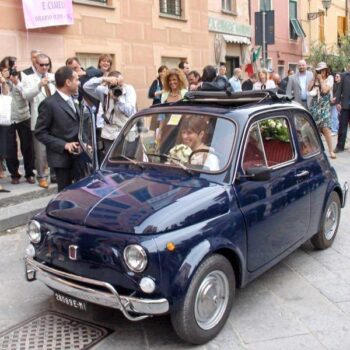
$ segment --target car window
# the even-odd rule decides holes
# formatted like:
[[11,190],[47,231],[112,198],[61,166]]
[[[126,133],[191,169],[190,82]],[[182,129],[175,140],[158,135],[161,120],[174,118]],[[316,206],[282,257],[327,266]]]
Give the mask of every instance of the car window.
[[250,167],[260,167],[265,166],[270,167],[274,167],[294,159],[293,145],[291,141],[291,136],[290,127],[287,118],[283,117],[273,117],[254,123],[250,129],[246,143],[242,166],[245,171]]
[[222,171],[228,164],[230,157],[235,134],[235,124],[226,118],[202,115],[171,113],[167,114],[157,114],[139,117],[132,120],[126,127],[121,138],[114,144],[107,162],[136,162],[155,165],[178,167],[203,172],[215,172]]
[[317,135],[317,132],[305,115],[298,114],[294,116],[294,119],[299,147],[299,148],[303,157],[307,157],[319,152],[321,150]]
[[265,119],[259,122],[259,127],[263,143],[267,164],[270,168],[271,167],[290,161],[294,158],[293,146],[291,142],[291,136],[289,124],[287,118],[283,117],[277,117]]
[[246,144],[245,149],[243,160],[243,170],[247,171],[246,170],[251,167],[258,167],[267,166],[263,148],[262,141],[259,130],[258,123],[255,123],[251,128],[249,132]]

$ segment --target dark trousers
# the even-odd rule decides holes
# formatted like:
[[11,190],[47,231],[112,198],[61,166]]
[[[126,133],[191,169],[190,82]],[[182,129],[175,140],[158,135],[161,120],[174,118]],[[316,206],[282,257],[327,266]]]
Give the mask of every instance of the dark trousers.
[[21,151],[23,157],[25,172],[25,178],[34,177],[34,152],[32,134],[30,127],[30,119],[26,120],[16,124],[12,124],[8,129],[7,140],[7,155],[6,162],[8,170],[10,173],[12,178],[20,178],[19,169],[18,151],[17,142],[17,133],[19,138]]
[[341,150],[344,150],[346,139],[348,127],[348,125],[350,121],[350,110],[348,109],[342,109],[339,116],[339,123],[338,140],[337,145],[336,147]]
[[104,151],[104,158],[108,152],[114,141],[102,138],[103,145]]
[[56,175],[58,192],[60,192],[66,187],[72,184],[73,183],[74,173],[74,169],[72,168],[56,168],[55,166],[54,170]]
[[70,185],[74,182],[78,181],[89,175],[91,170],[81,155],[72,155],[72,164],[70,168],[61,168],[55,167],[53,168],[55,173],[57,182],[58,192],[60,192],[66,187]]

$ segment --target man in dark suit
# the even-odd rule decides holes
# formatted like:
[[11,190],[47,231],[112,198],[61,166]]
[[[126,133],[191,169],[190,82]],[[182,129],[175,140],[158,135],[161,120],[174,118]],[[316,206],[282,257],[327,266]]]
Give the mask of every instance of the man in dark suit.
[[47,147],[47,158],[49,166],[54,168],[57,178],[58,192],[62,191],[65,187],[71,184],[75,178],[75,171],[77,164],[77,154],[81,151],[78,140],[79,124],[79,117],[77,108],[72,97],[78,94],[79,79],[78,74],[70,68],[65,66],[58,69],[55,74],[55,78],[57,90],[55,94],[45,99],[39,106],[39,113],[35,129],[35,137]]
[[31,75],[35,73],[36,72],[35,68],[36,58],[41,52],[39,50],[33,49],[35,50],[32,50],[30,54],[31,54],[31,58],[32,66],[28,68],[23,70],[23,73],[27,75]]
[[344,149],[346,140],[348,125],[350,121],[350,63],[347,67],[347,71],[341,75],[341,82],[339,87],[336,93],[336,102],[338,111],[340,111],[339,122],[338,140],[334,153],[344,152]]

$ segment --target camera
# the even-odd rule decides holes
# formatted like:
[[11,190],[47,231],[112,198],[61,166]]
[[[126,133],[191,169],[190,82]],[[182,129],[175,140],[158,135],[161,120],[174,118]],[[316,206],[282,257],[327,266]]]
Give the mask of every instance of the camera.
[[16,61],[12,58],[8,60],[9,70],[10,77],[11,76],[17,76],[19,73],[15,67]]
[[113,85],[111,86],[110,87],[110,91],[112,92],[113,96],[118,98],[119,97],[123,94],[123,91],[121,86],[117,85]]

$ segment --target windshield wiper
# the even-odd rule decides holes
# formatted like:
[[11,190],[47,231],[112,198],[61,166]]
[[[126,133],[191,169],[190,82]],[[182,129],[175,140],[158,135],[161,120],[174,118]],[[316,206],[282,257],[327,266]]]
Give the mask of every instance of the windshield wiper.
[[156,156],[160,157],[165,158],[171,162],[177,165],[186,172],[191,175],[193,174],[193,171],[182,163],[181,161],[175,158],[170,156],[170,155],[162,153],[162,154],[151,153],[147,153],[147,155],[152,156]]
[[125,159],[129,161],[135,165],[139,167],[143,170],[146,168],[138,162],[134,160],[123,154],[120,154],[117,156]]

